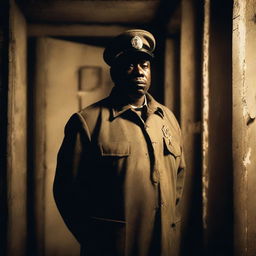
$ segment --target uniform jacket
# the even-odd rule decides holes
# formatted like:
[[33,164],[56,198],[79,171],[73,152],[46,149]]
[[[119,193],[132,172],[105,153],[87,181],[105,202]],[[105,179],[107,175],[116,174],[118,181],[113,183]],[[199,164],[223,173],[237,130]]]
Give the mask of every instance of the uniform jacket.
[[181,134],[179,126],[172,112],[162,105],[155,101],[151,95],[146,95],[148,104],[146,122],[144,122],[130,106],[122,103],[122,99],[113,90],[109,97],[86,108],[72,116],[65,127],[65,136],[58,155],[57,167],[54,185],[54,196],[60,212],[66,224],[82,246],[85,255],[114,256],[150,256],[150,245],[154,228],[155,219],[159,214],[159,221],[161,228],[157,234],[161,245],[161,256],[168,256],[177,255],[178,242],[177,237],[178,233],[177,224],[180,220],[177,210],[182,191],[184,180],[184,161]]

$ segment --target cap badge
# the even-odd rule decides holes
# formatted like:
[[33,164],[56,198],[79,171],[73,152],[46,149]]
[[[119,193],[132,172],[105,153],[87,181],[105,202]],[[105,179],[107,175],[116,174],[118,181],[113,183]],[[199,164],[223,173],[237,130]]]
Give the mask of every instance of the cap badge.
[[143,47],[143,43],[140,37],[138,36],[134,36],[131,40],[132,47],[139,50],[140,49]]

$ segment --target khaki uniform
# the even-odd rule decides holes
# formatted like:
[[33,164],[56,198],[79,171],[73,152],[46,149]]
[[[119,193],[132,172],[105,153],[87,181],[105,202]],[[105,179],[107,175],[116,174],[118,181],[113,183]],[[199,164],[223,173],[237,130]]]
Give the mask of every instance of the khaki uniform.
[[[114,256],[139,256],[160,255],[164,256],[177,255],[177,229],[175,223],[180,220],[176,210],[182,191],[184,180],[184,158],[179,125],[170,110],[158,103],[147,93],[146,122],[129,105],[123,106],[121,100],[114,90],[109,97],[73,115],[68,122],[65,129],[65,137],[59,152],[54,188],[55,200],[66,224],[81,244],[85,255]],[[160,248],[153,248],[151,243],[158,243]]]

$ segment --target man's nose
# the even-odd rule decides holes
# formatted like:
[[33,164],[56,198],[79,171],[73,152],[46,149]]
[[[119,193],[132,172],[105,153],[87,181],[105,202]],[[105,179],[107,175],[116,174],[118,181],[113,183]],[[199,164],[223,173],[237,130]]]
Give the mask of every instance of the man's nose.
[[133,70],[135,74],[139,74],[140,76],[144,76],[143,70],[139,64],[135,65],[134,66],[134,70]]

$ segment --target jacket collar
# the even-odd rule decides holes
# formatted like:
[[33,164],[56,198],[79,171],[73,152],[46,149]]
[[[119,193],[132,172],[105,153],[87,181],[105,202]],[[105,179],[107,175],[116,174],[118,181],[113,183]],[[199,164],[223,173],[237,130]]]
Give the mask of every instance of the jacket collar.
[[[112,120],[126,112],[131,110],[132,108],[130,104],[127,101],[124,96],[120,93],[114,88],[113,89],[109,97],[108,97],[111,108],[111,118]],[[160,104],[148,93],[146,94],[147,106],[148,114],[157,114],[161,117],[163,118],[164,116],[164,112],[161,104]]]

